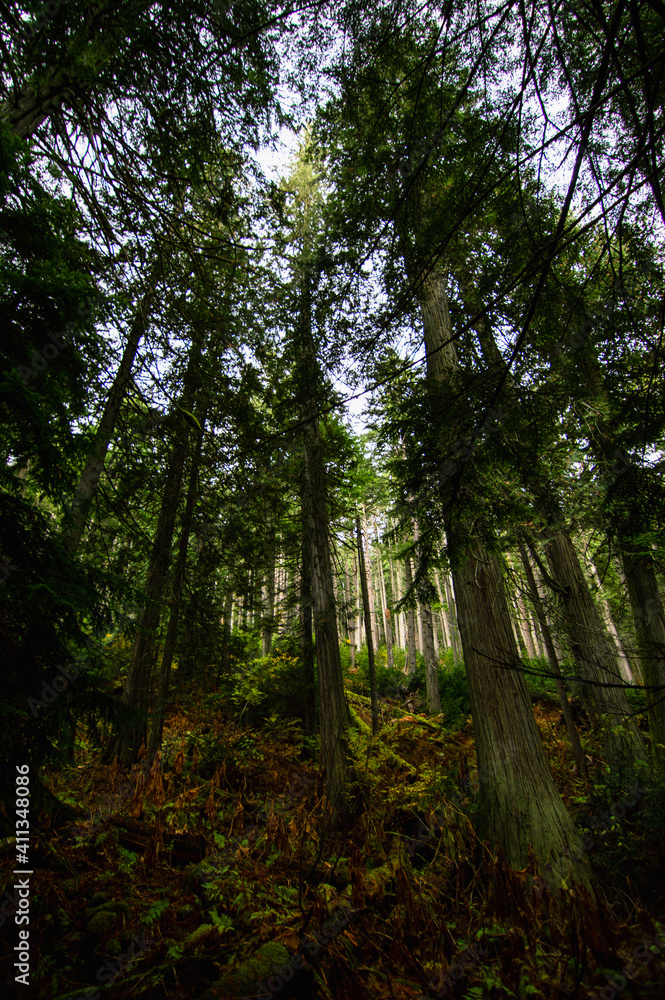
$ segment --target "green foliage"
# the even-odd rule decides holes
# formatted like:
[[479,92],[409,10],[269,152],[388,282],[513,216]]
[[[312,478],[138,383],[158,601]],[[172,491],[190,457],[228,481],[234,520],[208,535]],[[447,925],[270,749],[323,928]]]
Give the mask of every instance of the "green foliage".
[[242,673],[236,675],[230,697],[243,721],[248,725],[258,725],[273,717],[304,719],[306,706],[305,699],[306,679],[304,665],[300,657],[277,651],[274,655],[253,660]]

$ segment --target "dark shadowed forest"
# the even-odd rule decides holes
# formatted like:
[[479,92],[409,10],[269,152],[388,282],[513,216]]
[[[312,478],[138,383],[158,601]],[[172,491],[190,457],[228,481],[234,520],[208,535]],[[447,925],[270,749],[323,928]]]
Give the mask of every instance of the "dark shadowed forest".
[[50,1000],[527,1000],[661,1000],[665,994],[665,344],[665,7],[660,0],[338,0],[92,0],[0,0],[0,952],[1,995]]

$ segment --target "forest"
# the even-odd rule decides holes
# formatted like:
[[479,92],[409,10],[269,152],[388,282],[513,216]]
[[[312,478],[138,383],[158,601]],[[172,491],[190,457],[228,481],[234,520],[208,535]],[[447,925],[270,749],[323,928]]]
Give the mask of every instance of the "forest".
[[1,0],[0,5],[0,449],[0,963],[4,995],[77,1000],[370,1000],[606,1000],[665,996],[665,392],[665,7],[662,0],[338,0]]

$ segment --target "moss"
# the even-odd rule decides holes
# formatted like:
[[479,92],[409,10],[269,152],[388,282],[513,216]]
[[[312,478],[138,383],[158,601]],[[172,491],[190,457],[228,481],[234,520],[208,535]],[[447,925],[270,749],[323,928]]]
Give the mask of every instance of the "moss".
[[215,996],[253,996],[257,989],[257,984],[279,974],[279,969],[285,967],[293,968],[291,963],[292,955],[284,945],[274,942],[269,942],[261,947],[251,957],[225,972],[215,985]]

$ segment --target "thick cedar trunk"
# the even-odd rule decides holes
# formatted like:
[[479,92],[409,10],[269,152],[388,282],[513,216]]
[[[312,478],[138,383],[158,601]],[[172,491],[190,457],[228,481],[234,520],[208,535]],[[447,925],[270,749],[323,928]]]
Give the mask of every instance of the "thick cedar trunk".
[[555,682],[564,720],[571,744],[579,774],[586,779],[587,775],[586,759],[582,749],[577,728],[573,719],[558,660],[532,568],[527,551],[524,545],[520,545],[519,550],[533,607],[541,628],[551,669],[554,676]]
[[[415,612],[413,607],[408,607],[406,614],[406,632],[407,652],[406,665],[408,674],[412,675],[416,673],[416,641]],[[404,565],[405,579],[405,584],[407,592],[413,587],[413,578],[410,557],[406,556]]]
[[340,824],[348,810],[347,780],[349,771],[349,761],[347,749],[347,730],[350,723],[350,715],[344,691],[337,625],[329,531],[326,473],[319,430],[317,388],[321,382],[321,374],[316,357],[311,327],[311,305],[310,276],[306,273],[303,282],[299,329],[301,402],[303,423],[304,466],[303,507],[306,515],[319,689],[319,705],[322,758],[326,773],[327,795],[331,805],[334,822]]
[[[485,551],[463,509],[448,517],[448,546],[474,725],[479,775],[479,815],[481,835],[500,845],[513,868],[525,866],[530,845],[539,859],[551,859],[553,870],[563,877],[571,873],[589,886],[588,870],[584,862],[579,837],[556,788],[544,752],[515,645],[498,556]],[[455,377],[457,364],[443,273],[437,267],[418,284],[417,293],[421,303],[428,360],[427,373],[432,392]]]
[[163,652],[156,708],[151,723],[148,757],[152,760],[157,750],[161,748],[164,720],[164,709],[168,696],[172,663],[177,640],[182,592],[185,576],[190,534],[194,508],[198,495],[198,481],[205,421],[204,415],[201,420],[201,430],[198,434],[191,466],[190,475],[182,523],[172,587],[171,606]]
[[96,433],[92,449],[80,478],[73,500],[71,509],[63,526],[62,542],[69,554],[73,555],[77,549],[86,526],[91,506],[103,469],[106,455],[131,376],[132,369],[137,350],[146,327],[151,306],[162,271],[162,265],[160,260],[153,267],[148,281],[148,285],[131,326],[121,361],[106,402],[100,423]]
[[[372,716],[372,732],[377,734],[379,720],[377,695],[373,629],[367,628],[367,639],[368,662]],[[359,515],[356,513],[356,531],[359,571],[364,612],[366,621],[370,618],[370,598],[367,574],[367,568],[365,562],[363,537]]]
[[[548,524],[543,534],[550,571],[550,582],[562,608],[563,623],[571,649],[583,678],[583,694],[589,709],[603,733],[605,748],[615,779],[620,782],[634,773],[636,763],[645,759],[644,743],[624,692],[620,688],[621,680],[613,650],[590,594],[578,556],[567,531],[563,526],[562,510],[550,485],[541,477],[534,478],[533,469],[521,467],[526,488],[534,495],[534,506]],[[491,332],[486,330],[484,322],[476,326],[485,360],[489,366],[503,366],[503,361]],[[509,373],[506,382],[509,393],[515,398],[515,385]],[[465,288],[465,298],[469,298],[469,291]]]
[[540,859],[552,858],[552,869],[565,877],[571,864],[577,877],[588,882],[584,863],[578,860],[582,855],[579,838],[554,784],[532,709],[511,627],[499,560],[475,543],[462,555],[452,551],[453,580],[472,710],[479,774],[479,828],[491,843],[499,843],[512,867],[525,866],[529,844]]

